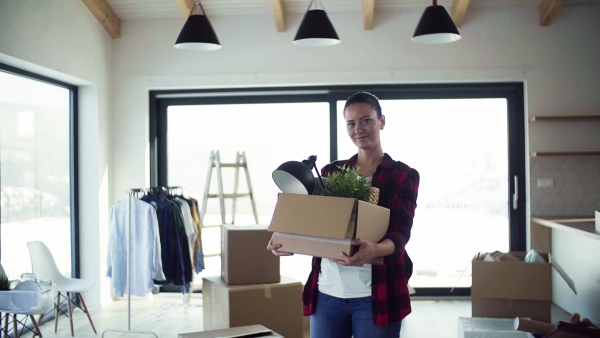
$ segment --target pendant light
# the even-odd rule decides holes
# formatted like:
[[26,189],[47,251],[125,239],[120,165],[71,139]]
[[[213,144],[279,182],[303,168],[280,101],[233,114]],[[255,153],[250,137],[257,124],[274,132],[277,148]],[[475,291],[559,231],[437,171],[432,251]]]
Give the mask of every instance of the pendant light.
[[294,45],[303,46],[327,46],[339,44],[341,42],[336,32],[323,7],[319,0],[311,0],[307,11],[303,19],[293,42]]
[[189,16],[180,33],[175,43],[174,47],[178,49],[183,49],[205,51],[210,51],[219,49],[223,46],[221,46],[213,28],[199,0],[197,0],[194,4]]
[[416,43],[431,44],[437,44],[453,42],[461,39],[461,37],[456,26],[448,13],[443,6],[437,5],[437,0],[433,0],[433,5],[426,8],[417,26],[411,41]]

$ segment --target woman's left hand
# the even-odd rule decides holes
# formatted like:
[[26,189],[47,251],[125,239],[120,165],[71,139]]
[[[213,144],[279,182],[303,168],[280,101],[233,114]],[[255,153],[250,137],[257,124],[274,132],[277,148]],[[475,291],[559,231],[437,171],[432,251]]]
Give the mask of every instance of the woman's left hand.
[[354,255],[350,256],[343,252],[340,253],[341,259],[331,259],[339,264],[346,266],[362,266],[370,261],[378,255],[378,251],[375,244],[366,240],[355,238],[351,243],[351,244],[359,247],[357,252],[354,253]]

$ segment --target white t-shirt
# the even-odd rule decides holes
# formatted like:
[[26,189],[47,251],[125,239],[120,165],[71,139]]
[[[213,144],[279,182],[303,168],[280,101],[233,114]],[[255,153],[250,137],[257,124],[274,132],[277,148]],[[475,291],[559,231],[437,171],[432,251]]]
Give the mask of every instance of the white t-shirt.
[[319,276],[318,283],[319,291],[331,296],[342,298],[356,298],[371,296],[371,281],[372,279],[371,264],[366,264],[361,267],[341,265],[327,258],[323,258],[321,264],[321,270]]
[[[319,275],[318,284],[319,291],[331,296],[341,298],[358,298],[371,296],[372,270],[371,264],[366,264],[361,267],[341,265],[327,258],[323,258],[321,264],[321,270]],[[371,177],[366,178],[371,182]]]

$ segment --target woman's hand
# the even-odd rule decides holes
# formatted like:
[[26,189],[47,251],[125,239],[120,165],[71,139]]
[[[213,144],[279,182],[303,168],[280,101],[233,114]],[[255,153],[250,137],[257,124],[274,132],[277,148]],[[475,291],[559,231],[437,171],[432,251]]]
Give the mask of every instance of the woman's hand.
[[273,243],[273,239],[271,238],[267,246],[267,250],[271,251],[275,256],[291,256],[294,254],[289,252],[279,251],[279,249],[283,246],[280,244],[275,244]]
[[374,258],[386,256],[393,253],[395,247],[392,241],[388,239],[376,244],[356,237],[351,243],[351,244],[359,247],[357,251],[354,255],[350,256],[343,252],[340,252],[341,259],[331,259],[339,264],[346,266],[362,266],[368,263]]

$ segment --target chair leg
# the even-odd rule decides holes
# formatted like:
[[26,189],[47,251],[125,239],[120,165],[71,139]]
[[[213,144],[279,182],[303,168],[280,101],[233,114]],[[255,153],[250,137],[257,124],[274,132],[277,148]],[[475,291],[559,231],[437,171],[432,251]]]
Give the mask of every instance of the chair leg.
[[97,334],[94,324],[89,313],[89,312],[82,295],[80,294],[82,293],[77,293],[77,294],[85,312],[92,327],[95,334]]
[[17,315],[15,314],[13,314],[13,330],[14,338],[19,338],[18,325],[17,319]]
[[74,336],[74,330],[73,323],[72,308],[71,297],[71,293],[68,292],[66,293],[67,297],[68,311],[69,315],[71,334],[73,338]]
[[34,332],[32,338],[34,338],[37,336],[39,336],[41,338],[42,338],[42,334],[38,324],[35,319],[33,315],[30,315],[30,318],[33,324],[34,328]]
[[5,319],[4,328],[4,338],[7,338],[8,336],[8,323],[10,314],[6,313],[4,319]]
[[55,305],[55,334],[57,331],[58,321],[60,313],[59,315],[60,300],[61,294],[59,291],[57,294],[57,299]]

